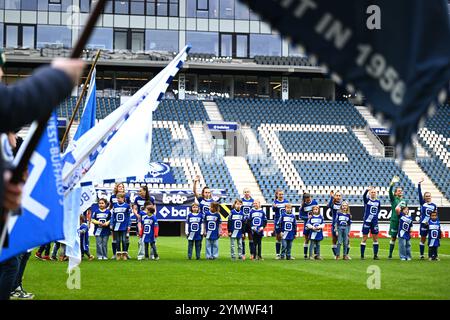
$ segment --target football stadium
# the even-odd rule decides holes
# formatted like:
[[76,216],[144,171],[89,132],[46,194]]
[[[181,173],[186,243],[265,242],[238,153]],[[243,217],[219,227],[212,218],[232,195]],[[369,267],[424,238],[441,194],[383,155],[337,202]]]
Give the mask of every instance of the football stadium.
[[[285,300],[450,300],[450,100],[447,96],[450,77],[450,1],[342,1],[342,5],[320,0],[251,1],[231,0],[0,0],[0,47],[2,51],[2,82],[7,88],[32,79],[35,71],[57,59],[80,58],[85,62],[84,72],[69,96],[60,100],[49,120],[26,124],[12,131],[2,129],[2,155],[11,154],[12,169],[26,155],[35,135],[42,129],[28,164],[20,209],[3,212],[7,223],[2,233],[1,263],[16,258],[18,270],[9,296],[11,300]],[[88,39],[76,57],[74,51],[91,25]]]

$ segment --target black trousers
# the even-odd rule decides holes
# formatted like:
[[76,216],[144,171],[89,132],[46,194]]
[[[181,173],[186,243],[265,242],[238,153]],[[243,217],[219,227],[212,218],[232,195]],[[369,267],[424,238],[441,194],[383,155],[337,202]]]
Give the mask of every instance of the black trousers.
[[262,241],[262,235],[258,234],[260,233],[253,232],[253,236],[254,254],[256,256],[261,257],[262,247],[261,249]]

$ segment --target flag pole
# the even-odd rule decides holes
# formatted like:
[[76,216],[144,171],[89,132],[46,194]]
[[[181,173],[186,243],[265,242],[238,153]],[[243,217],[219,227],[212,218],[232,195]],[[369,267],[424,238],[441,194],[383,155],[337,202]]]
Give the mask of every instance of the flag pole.
[[95,68],[97,64],[98,60],[100,56],[101,50],[99,49],[91,66],[89,73],[83,86],[82,91],[80,95],[77,100],[76,105],[71,117],[68,125],[65,131],[62,139],[60,145],[60,149],[62,153],[63,151],[64,143],[66,142],[70,130],[76,115],[78,111],[81,104],[81,102],[87,91],[87,88],[90,82],[92,75],[93,71]]

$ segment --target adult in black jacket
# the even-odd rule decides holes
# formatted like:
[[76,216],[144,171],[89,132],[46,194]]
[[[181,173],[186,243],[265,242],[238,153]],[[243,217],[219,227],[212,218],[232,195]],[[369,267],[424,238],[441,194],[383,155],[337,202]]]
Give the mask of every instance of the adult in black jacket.
[[[55,59],[49,67],[39,68],[32,76],[11,86],[0,85],[0,133],[13,131],[40,118],[58,105],[71,94],[72,89],[83,72],[84,62],[78,59]],[[0,153],[0,206],[1,210],[16,210],[20,205],[23,184],[14,184],[10,183],[11,172],[4,170],[3,158]],[[17,273],[18,265],[17,256],[1,263],[0,264],[0,300],[8,299]],[[2,67],[5,62],[5,56],[0,48],[0,80],[3,75]],[[0,231],[3,230],[5,214],[0,214]]]

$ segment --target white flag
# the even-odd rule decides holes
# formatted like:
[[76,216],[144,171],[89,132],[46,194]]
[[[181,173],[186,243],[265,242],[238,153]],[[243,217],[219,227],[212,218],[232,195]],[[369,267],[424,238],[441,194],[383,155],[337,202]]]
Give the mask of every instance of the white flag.
[[[120,107],[113,112],[93,128],[87,132],[68,149],[63,157],[64,164],[63,169],[63,180],[66,188],[71,189],[81,180],[85,183],[102,180],[119,179],[142,176],[147,173],[141,170],[148,165],[150,154],[152,121],[151,112],[155,110],[168,86],[177,73],[182,67],[191,46],[186,46],[163,70]],[[131,157],[137,155],[140,150],[139,157]],[[129,161],[133,161],[133,166]],[[95,170],[90,172],[91,168]]]

